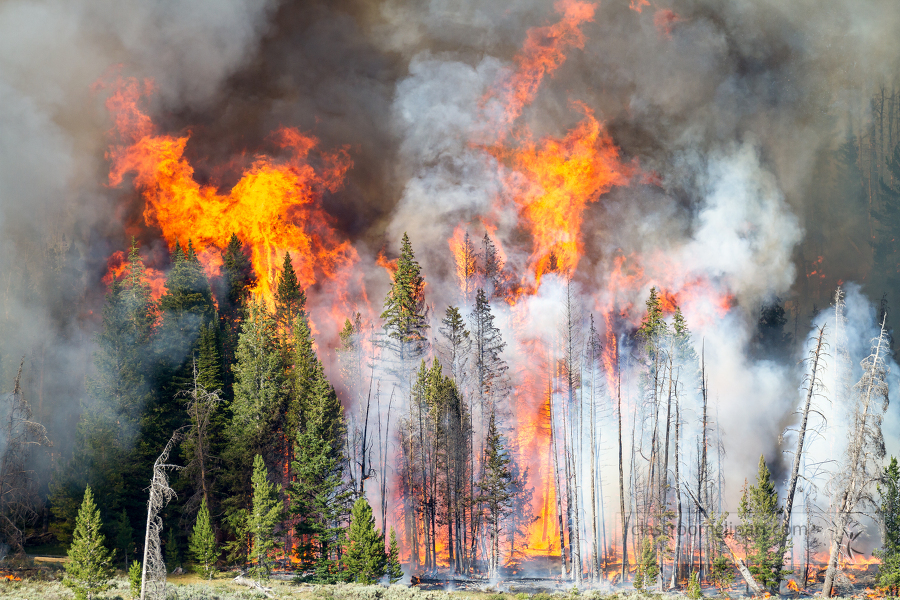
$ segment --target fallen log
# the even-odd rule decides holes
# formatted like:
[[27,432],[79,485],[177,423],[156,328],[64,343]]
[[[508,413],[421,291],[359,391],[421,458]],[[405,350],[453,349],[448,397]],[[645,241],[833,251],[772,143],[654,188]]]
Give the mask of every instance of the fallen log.
[[272,589],[263,586],[255,580],[243,577],[243,575],[239,575],[233,579],[234,583],[251,588],[263,594],[268,598],[276,598],[272,593]]

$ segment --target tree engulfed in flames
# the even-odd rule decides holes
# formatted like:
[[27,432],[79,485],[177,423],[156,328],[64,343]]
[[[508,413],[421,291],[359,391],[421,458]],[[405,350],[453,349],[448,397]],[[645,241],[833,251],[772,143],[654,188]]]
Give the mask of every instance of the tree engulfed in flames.
[[184,243],[190,238],[199,250],[199,257],[210,275],[215,275],[221,265],[220,250],[225,249],[233,232],[250,249],[257,278],[256,293],[269,300],[272,294],[271,286],[285,252],[291,252],[300,285],[308,288],[322,278],[336,280],[340,274],[348,274],[358,260],[357,253],[347,240],[340,240],[320,204],[323,193],[339,190],[352,163],[345,150],[320,153],[321,167],[316,170],[311,163],[311,156],[319,141],[292,128],[280,128],[273,137],[273,142],[287,155],[279,159],[259,154],[228,194],[221,194],[213,185],[200,185],[194,178],[194,169],[184,155],[189,136],[156,135],[151,119],[140,109],[140,101],[153,91],[152,83],[118,79],[106,104],[115,119],[115,133],[121,143],[112,147],[108,155],[111,164],[109,178],[111,187],[120,185],[127,174],[133,174],[135,187],[140,190],[145,201],[144,218],[147,224],[157,226],[171,249],[178,240]]

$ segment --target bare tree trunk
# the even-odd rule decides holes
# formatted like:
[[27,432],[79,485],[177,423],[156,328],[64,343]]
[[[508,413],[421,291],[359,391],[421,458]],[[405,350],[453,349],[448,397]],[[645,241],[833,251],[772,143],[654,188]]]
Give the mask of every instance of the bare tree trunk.
[[675,446],[674,450],[675,462],[675,485],[677,516],[675,535],[675,548],[673,558],[673,569],[671,581],[671,587],[676,588],[680,585],[681,575],[681,569],[682,537],[681,533],[682,529],[682,508],[679,458],[680,444],[680,404],[678,398],[676,385],[675,396],[676,405],[675,412]]
[[178,429],[173,435],[154,464],[149,497],[145,536],[141,591],[141,600],[155,599],[160,600],[166,600],[166,568],[162,557],[160,537],[163,527],[163,523],[159,513],[176,494],[169,485],[167,470],[172,469],[179,469],[180,467],[166,463],[171,451],[180,440],[182,436],[182,429]]
[[812,398],[815,390],[817,369],[823,342],[825,327],[824,324],[820,329],[814,354],[810,378],[800,426],[791,476],[787,491],[780,539],[778,549],[775,577],[775,590],[778,591],[782,578],[783,563],[790,526],[793,502],[803,453],[803,448]]
[[559,471],[557,444],[555,432],[554,415],[552,397],[552,388],[548,387],[548,403],[549,409],[551,453],[553,457],[554,471],[554,480],[560,542],[560,550],[562,561],[561,573],[562,577],[566,576],[568,571],[565,547],[565,529],[562,509],[561,486]]
[[624,480],[623,452],[622,421],[621,382],[621,375],[619,367],[618,346],[616,352],[617,392],[618,434],[618,455],[619,477],[620,515],[622,534],[622,548],[621,581],[623,584],[626,580],[628,563],[627,538],[627,530],[628,522],[625,511]]

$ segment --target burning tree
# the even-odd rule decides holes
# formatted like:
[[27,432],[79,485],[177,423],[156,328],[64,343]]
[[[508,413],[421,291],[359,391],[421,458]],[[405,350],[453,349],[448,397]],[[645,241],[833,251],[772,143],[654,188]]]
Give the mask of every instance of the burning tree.
[[511,461],[504,438],[497,428],[495,412],[491,412],[485,444],[482,479],[479,485],[480,491],[479,497],[485,508],[485,516],[489,527],[488,572],[490,578],[495,579],[498,575],[500,563],[500,537],[501,523],[511,506],[515,482],[510,467]]
[[849,440],[843,463],[831,482],[833,503],[830,527],[831,537],[828,563],[823,590],[824,597],[831,596],[836,574],[841,543],[855,513],[876,506],[871,493],[872,485],[879,476],[878,462],[885,457],[884,441],[881,429],[882,417],[888,406],[887,361],[889,346],[884,317],[878,336],[873,340],[871,354],[861,361],[863,375],[854,387],[851,402]]

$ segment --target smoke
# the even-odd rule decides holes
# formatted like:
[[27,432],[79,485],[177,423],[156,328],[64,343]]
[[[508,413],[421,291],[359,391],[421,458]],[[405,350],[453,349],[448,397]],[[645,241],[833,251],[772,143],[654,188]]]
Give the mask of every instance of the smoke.
[[0,351],[0,382],[9,388],[21,357],[26,356],[25,391],[38,417],[49,425],[57,449],[66,452],[84,395],[85,376],[91,364],[91,340],[102,305],[103,287],[99,280],[108,255],[126,245],[119,200],[104,187],[106,133],[110,125],[94,85],[116,71],[155,80],[158,108],[203,105],[233,72],[246,63],[268,25],[271,2],[119,2],[86,0],[82,1],[14,1],[0,5],[0,181],[0,235],[3,251],[0,257],[3,347]]

